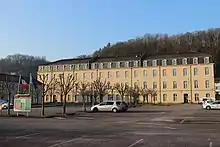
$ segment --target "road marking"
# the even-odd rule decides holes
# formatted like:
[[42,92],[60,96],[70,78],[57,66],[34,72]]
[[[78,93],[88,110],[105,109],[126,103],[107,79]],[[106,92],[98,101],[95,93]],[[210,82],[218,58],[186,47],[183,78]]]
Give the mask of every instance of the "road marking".
[[175,129],[177,128],[169,127],[163,127],[166,129]]
[[209,145],[209,147],[212,147],[212,142],[210,142]]
[[35,134],[30,134],[21,136],[17,136],[16,139],[22,139],[32,136],[40,134],[41,133],[33,133]]
[[166,112],[160,112],[160,114],[164,114]]
[[136,124],[143,125],[152,125],[159,126],[157,125],[161,126],[165,124],[152,123],[143,122],[140,122]]
[[54,144],[48,147],[54,147],[58,146],[72,142],[82,139],[84,139],[82,137],[80,138],[76,138],[66,141],[61,142],[56,144]]
[[127,147],[133,147],[144,140],[145,139],[142,139],[138,140],[132,144]]
[[179,123],[183,124],[185,121],[185,119],[184,119]]

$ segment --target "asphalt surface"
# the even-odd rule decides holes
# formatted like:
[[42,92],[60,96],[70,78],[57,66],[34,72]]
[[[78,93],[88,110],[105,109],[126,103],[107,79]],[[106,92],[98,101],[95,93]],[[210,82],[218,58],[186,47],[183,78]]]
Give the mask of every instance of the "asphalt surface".
[[25,147],[99,147],[220,147],[220,142],[219,138],[220,134],[220,116],[220,111],[216,110],[206,111],[208,110],[202,110],[199,105],[180,105],[176,106],[152,106],[141,108],[133,108],[125,113],[83,113],[79,115],[69,117],[64,119],[59,117],[53,118],[40,118],[0,117],[0,147],[14,147],[18,146]]

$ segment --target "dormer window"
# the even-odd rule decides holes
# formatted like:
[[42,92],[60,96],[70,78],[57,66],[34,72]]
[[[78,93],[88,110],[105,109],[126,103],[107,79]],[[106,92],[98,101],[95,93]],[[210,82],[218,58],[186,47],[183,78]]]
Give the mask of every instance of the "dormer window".
[[204,59],[204,63],[207,64],[209,64],[210,60],[209,62],[209,57],[205,57]]
[[166,66],[167,65],[167,61],[168,60],[164,59],[162,61],[162,66]]
[[146,60],[143,62],[143,66],[146,67],[147,65],[147,60]]
[[108,68],[111,68],[112,63],[110,61],[108,64]]
[[96,69],[96,63],[93,63],[91,66],[92,69]]
[[86,70],[88,66],[86,65],[88,64],[84,64],[84,69]]
[[194,58],[193,59],[193,64],[198,64],[198,58],[196,57]]
[[59,67],[60,66],[56,66],[56,71],[58,71]]
[[103,69],[103,63],[100,63],[99,66],[100,69]]
[[116,64],[116,68],[120,68],[120,62],[117,62]]
[[185,65],[187,64],[187,58],[183,58],[182,60],[182,64]]
[[79,70],[80,66],[78,63],[76,66],[76,70]]
[[172,65],[177,65],[177,59],[172,59]]
[[138,67],[138,61],[134,61],[134,67]]
[[129,62],[127,62],[129,61],[125,62],[125,67],[128,68],[129,68]]
[[152,62],[152,66],[157,66],[157,60],[153,60]]

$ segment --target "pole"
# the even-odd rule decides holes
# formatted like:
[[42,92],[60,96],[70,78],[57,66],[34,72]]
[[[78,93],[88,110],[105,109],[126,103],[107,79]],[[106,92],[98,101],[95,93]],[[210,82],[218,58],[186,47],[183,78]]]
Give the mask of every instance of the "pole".
[[19,74],[19,78],[18,85],[17,93],[20,93],[20,88],[21,78],[21,74]]

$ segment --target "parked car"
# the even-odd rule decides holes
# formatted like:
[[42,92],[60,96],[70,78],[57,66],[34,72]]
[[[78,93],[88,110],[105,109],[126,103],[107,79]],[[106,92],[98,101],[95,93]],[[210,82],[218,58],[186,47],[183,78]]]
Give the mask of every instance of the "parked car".
[[[7,109],[9,105],[7,101],[5,100],[0,99],[0,105],[1,105],[3,109]],[[10,108],[13,108],[13,104],[11,102],[10,104]]]
[[203,108],[208,110],[215,109],[220,109],[220,101],[218,100],[216,101],[207,101],[203,103]]
[[209,97],[203,97],[202,99],[201,97],[198,103],[201,104],[202,104],[207,101],[215,101],[215,98]]
[[95,105],[91,107],[91,111],[95,112],[102,111],[106,111],[119,112],[123,112],[127,111],[128,107],[128,105],[123,101],[106,101],[104,102],[103,102],[99,104]]

